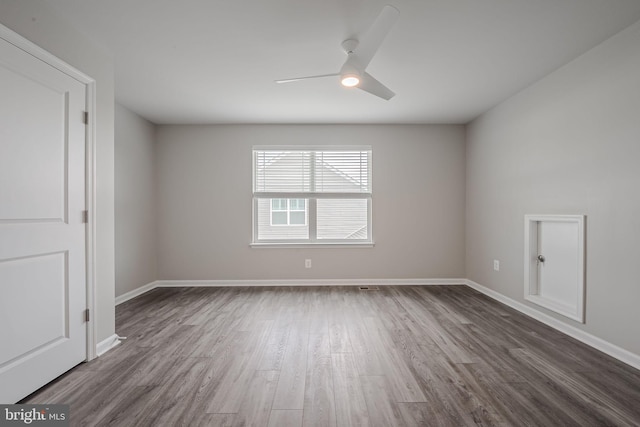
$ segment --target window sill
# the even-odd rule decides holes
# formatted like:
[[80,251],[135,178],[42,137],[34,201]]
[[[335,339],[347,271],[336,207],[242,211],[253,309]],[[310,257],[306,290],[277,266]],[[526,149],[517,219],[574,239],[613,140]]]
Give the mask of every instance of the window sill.
[[374,242],[358,243],[290,243],[266,242],[264,243],[251,243],[249,247],[254,248],[307,248],[320,249],[349,248],[374,248]]

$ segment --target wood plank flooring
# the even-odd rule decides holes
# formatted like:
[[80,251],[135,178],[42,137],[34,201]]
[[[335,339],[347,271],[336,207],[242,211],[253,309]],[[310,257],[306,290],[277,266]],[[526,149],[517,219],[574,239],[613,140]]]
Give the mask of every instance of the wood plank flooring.
[[116,311],[117,333],[128,338],[123,344],[94,361],[80,365],[26,399],[22,403],[70,403],[72,425],[161,426],[521,426],[640,426],[640,372],[482,295],[466,286],[388,287],[366,292],[353,287],[160,288],[120,305]]

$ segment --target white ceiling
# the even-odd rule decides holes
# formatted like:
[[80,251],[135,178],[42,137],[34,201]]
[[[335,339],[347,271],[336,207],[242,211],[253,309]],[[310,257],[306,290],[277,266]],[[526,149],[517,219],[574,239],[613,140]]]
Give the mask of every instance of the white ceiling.
[[[116,101],[156,123],[465,123],[510,96],[640,19],[640,0],[108,0],[47,0],[52,9],[75,25],[77,29],[111,52],[115,60]],[[337,72],[346,58],[340,47],[341,40],[362,34],[387,2],[401,10],[399,18],[367,70],[398,94],[388,102],[358,90],[341,88],[332,78],[278,85],[274,79]]]

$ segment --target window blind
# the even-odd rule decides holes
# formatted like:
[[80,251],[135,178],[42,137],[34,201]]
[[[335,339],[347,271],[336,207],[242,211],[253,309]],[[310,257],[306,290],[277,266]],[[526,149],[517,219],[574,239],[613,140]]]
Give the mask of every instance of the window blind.
[[254,150],[254,193],[350,193],[371,194],[371,149],[362,149],[360,150]]

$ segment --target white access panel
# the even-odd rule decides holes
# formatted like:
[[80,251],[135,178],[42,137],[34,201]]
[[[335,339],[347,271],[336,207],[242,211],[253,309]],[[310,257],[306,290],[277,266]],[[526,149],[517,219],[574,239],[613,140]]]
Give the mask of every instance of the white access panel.
[[585,266],[585,244],[584,231],[585,217],[581,215],[525,215],[525,299],[529,301],[584,324]]

